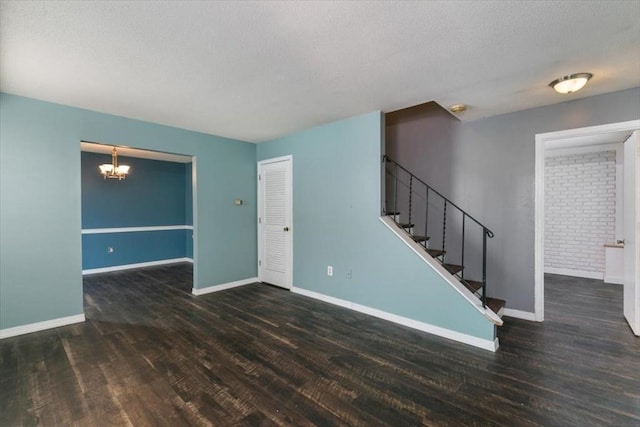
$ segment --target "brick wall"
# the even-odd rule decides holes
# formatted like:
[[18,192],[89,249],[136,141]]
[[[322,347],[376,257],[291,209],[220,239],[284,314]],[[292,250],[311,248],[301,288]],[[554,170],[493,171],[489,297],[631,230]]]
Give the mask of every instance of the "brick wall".
[[581,272],[604,273],[604,243],[615,242],[616,182],[616,151],[597,152],[547,157],[545,163],[545,270],[553,269],[570,270]]

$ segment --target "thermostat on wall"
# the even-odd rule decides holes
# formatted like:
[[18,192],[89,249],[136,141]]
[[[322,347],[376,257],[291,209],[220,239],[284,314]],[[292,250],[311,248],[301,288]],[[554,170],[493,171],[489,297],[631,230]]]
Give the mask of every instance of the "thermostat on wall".
[[238,206],[243,205],[243,200],[241,199],[235,199],[234,202],[234,204]]

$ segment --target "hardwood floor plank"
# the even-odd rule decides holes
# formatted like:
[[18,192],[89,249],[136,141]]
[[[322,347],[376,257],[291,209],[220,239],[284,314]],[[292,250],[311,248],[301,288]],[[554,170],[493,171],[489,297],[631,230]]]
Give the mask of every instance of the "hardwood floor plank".
[[596,281],[550,275],[546,276],[546,320],[543,324],[508,318],[499,330],[501,348],[495,354],[294,294],[276,287],[255,284],[197,297],[191,294],[192,266],[186,263],[84,277],[86,322],[0,341],[0,426],[70,425],[93,426],[112,425],[151,426],[382,426],[391,425],[476,426],[480,425],[531,426],[640,425],[640,341],[631,335],[622,317],[622,288]]

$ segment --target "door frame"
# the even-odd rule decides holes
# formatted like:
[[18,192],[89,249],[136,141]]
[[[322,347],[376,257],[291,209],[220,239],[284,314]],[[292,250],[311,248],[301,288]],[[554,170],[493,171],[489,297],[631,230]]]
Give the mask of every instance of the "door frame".
[[547,143],[560,139],[576,137],[584,137],[596,134],[624,131],[632,131],[640,128],[640,120],[629,121],[550,132],[535,135],[535,191],[534,250],[534,307],[535,321],[544,321],[544,243],[545,181],[544,173],[545,165],[545,148]]
[[[625,143],[624,152],[625,150],[624,162],[625,168],[629,166],[629,162],[633,161],[633,170],[625,169],[623,173],[625,186],[623,190],[625,194],[630,194],[629,198],[624,198],[624,214],[628,213],[627,208],[632,207],[635,215],[631,218],[625,215],[623,219],[625,225],[630,224],[635,229],[632,237],[625,231],[624,259],[623,286],[624,286],[623,313],[634,335],[640,336],[640,245],[640,198],[638,194],[640,187],[640,130],[635,130]],[[635,261],[635,269],[630,269],[626,262],[631,259]],[[629,302],[631,298],[632,313],[628,313]],[[627,245],[626,240],[632,241],[633,245]],[[633,148],[629,141],[633,137]],[[629,281],[633,282],[634,286],[629,286]]]
[[260,219],[262,212],[263,203],[260,178],[261,167],[268,164],[281,162],[285,161],[289,161],[289,167],[287,171],[290,187],[288,206],[290,222],[288,236],[289,242],[291,249],[290,256],[288,260],[288,269],[287,280],[290,286],[282,288],[290,290],[293,288],[293,259],[294,255],[293,236],[294,231],[293,218],[293,155],[287,155],[274,158],[266,159],[257,162],[257,171],[256,175],[257,189],[257,214],[256,218],[257,230],[257,257],[256,262],[259,282],[263,282],[263,274],[260,262],[263,247],[261,232],[262,234],[262,228],[260,223]]

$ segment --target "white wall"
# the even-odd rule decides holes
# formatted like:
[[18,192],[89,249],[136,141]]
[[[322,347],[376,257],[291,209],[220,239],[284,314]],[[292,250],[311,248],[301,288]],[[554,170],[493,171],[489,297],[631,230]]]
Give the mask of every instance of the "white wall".
[[594,152],[581,152],[570,154],[547,156],[545,163],[545,272],[603,279],[605,259],[604,243],[614,243],[616,235],[616,150]]

